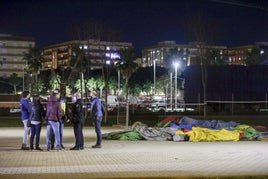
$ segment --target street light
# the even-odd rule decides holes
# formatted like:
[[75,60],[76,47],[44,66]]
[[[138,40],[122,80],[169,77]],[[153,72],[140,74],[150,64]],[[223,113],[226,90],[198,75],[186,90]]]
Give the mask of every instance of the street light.
[[154,97],[156,93],[156,61],[158,59],[155,59],[154,61],[153,59],[154,71]]
[[118,70],[118,94],[119,96],[120,88],[120,70]]
[[170,102],[171,112],[173,108],[173,101],[172,96],[173,98],[172,93],[172,71],[170,74]]
[[119,104],[120,106],[120,104],[118,99],[120,91],[120,70],[118,70],[118,87],[117,91],[118,89],[117,96],[117,123],[119,126],[119,117],[120,111],[119,113],[120,108]]
[[175,110],[177,110],[177,72],[179,64],[178,62],[174,62],[175,72],[175,82],[174,86],[175,90],[175,95],[174,93],[175,97]]

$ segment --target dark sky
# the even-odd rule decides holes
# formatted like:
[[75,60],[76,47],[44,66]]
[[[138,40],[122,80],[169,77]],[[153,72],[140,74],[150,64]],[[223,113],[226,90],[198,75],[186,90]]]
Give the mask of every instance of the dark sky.
[[174,40],[179,44],[187,43],[196,40],[191,29],[199,28],[196,22],[201,16],[202,22],[206,24],[206,33],[209,39],[215,39],[211,42],[216,45],[224,45],[229,47],[240,45],[249,45],[259,41],[268,41],[268,0],[237,0],[144,0],[58,0],[42,0],[0,0],[0,33],[5,34],[12,34],[18,36],[30,36],[35,38],[38,46],[42,47],[56,43],[77,39],[71,32],[72,27],[79,23],[87,22],[93,19],[102,23],[112,28],[116,31],[122,33],[122,41],[132,42],[136,49],[142,49],[143,47],[153,45],[160,41],[170,40]]

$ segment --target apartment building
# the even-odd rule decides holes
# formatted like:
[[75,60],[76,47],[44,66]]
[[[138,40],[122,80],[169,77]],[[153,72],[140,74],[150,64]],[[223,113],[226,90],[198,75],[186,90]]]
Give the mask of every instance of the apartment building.
[[26,62],[22,60],[24,56],[28,52],[30,48],[35,46],[35,42],[34,38],[30,37],[24,37],[14,36],[10,34],[0,34],[0,76],[6,78],[4,77],[8,77],[12,74],[15,73],[20,77],[22,77],[24,73],[24,70],[26,66]]
[[[142,52],[142,60],[141,62],[143,67],[149,66],[153,66],[155,62],[157,66],[163,67],[167,67],[168,60],[169,61],[181,61],[188,66],[196,64],[200,64],[200,59],[201,53],[204,53],[209,50],[214,50],[218,53],[218,57],[221,58],[226,58],[227,52],[227,47],[225,46],[212,46],[201,43],[194,42],[187,44],[178,44],[177,45],[175,41],[162,41],[164,42],[160,42],[156,45],[148,47],[145,47]],[[172,57],[170,53],[175,50],[180,54],[179,57],[181,59],[168,59]]]
[[[265,58],[263,59],[267,58],[268,54],[268,42],[256,42],[254,45],[240,46],[229,48],[228,49],[228,64],[231,65],[246,65],[245,61],[247,57],[247,55],[251,53],[253,49],[253,48],[257,48],[259,50],[259,54]],[[266,62],[263,63],[267,65],[267,62]],[[267,61],[267,59],[265,60]]]
[[80,41],[79,40],[69,41],[65,42],[48,46],[43,49],[43,53],[45,60],[42,65],[42,70],[47,70],[52,69],[63,68],[63,69],[68,67],[68,64],[72,57],[76,56],[74,49],[77,45],[80,49],[83,49],[84,53],[88,58],[89,56],[88,60],[90,60],[90,69],[98,69],[102,68],[103,63],[108,60],[114,60],[120,58],[118,51],[122,49],[126,49],[127,48],[132,47],[132,43],[124,42],[112,42],[89,39],[90,40]]

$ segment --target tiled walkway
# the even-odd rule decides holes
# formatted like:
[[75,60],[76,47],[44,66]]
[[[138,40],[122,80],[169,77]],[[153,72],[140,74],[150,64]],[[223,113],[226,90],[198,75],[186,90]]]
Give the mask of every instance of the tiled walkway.
[[[217,142],[198,142],[146,141],[119,141],[103,140],[103,148],[99,149],[92,149],[91,146],[95,141],[95,134],[93,128],[85,128],[84,130],[86,149],[79,151],[72,151],[68,149],[73,146],[74,142],[73,132],[72,128],[65,128],[64,135],[64,143],[67,150],[58,152],[55,150],[49,152],[45,151],[24,151],[20,150],[23,132],[22,128],[0,128],[0,178],[40,179],[47,178],[45,179],[55,178],[59,179],[84,178],[181,178],[222,178],[229,177],[233,178],[237,177],[268,178],[268,141],[262,141]],[[45,149],[45,127],[41,134],[41,148]],[[103,128],[103,134],[121,129],[119,128]]]

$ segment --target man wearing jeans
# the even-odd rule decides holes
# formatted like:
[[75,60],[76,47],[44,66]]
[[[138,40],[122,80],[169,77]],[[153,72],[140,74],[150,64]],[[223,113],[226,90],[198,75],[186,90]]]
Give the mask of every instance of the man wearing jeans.
[[91,91],[90,94],[91,98],[92,96],[91,105],[91,110],[92,116],[94,120],[95,130],[97,136],[97,140],[96,144],[91,147],[93,148],[101,148],[102,146],[102,138],[101,127],[101,123],[103,116],[103,111],[105,111],[103,106],[101,102],[97,96],[97,93],[95,91]]
[[30,117],[31,111],[31,106],[29,102],[30,96],[30,92],[28,91],[23,91],[22,96],[22,98],[20,100],[20,105],[22,121],[24,126],[24,133],[22,145],[21,149],[23,150],[27,150],[31,149],[27,146],[28,142],[28,138],[30,133],[30,127],[27,126],[27,122]]
[[62,117],[62,111],[60,103],[58,99],[59,99],[60,95],[59,93],[53,93],[49,98],[46,109],[47,109],[46,113],[46,117],[48,121],[47,128],[47,137],[46,135],[47,150],[50,151],[51,149],[51,131],[52,129],[55,136],[57,146],[57,150],[63,150],[63,149],[60,142],[60,128],[59,130],[60,124],[60,120]]

